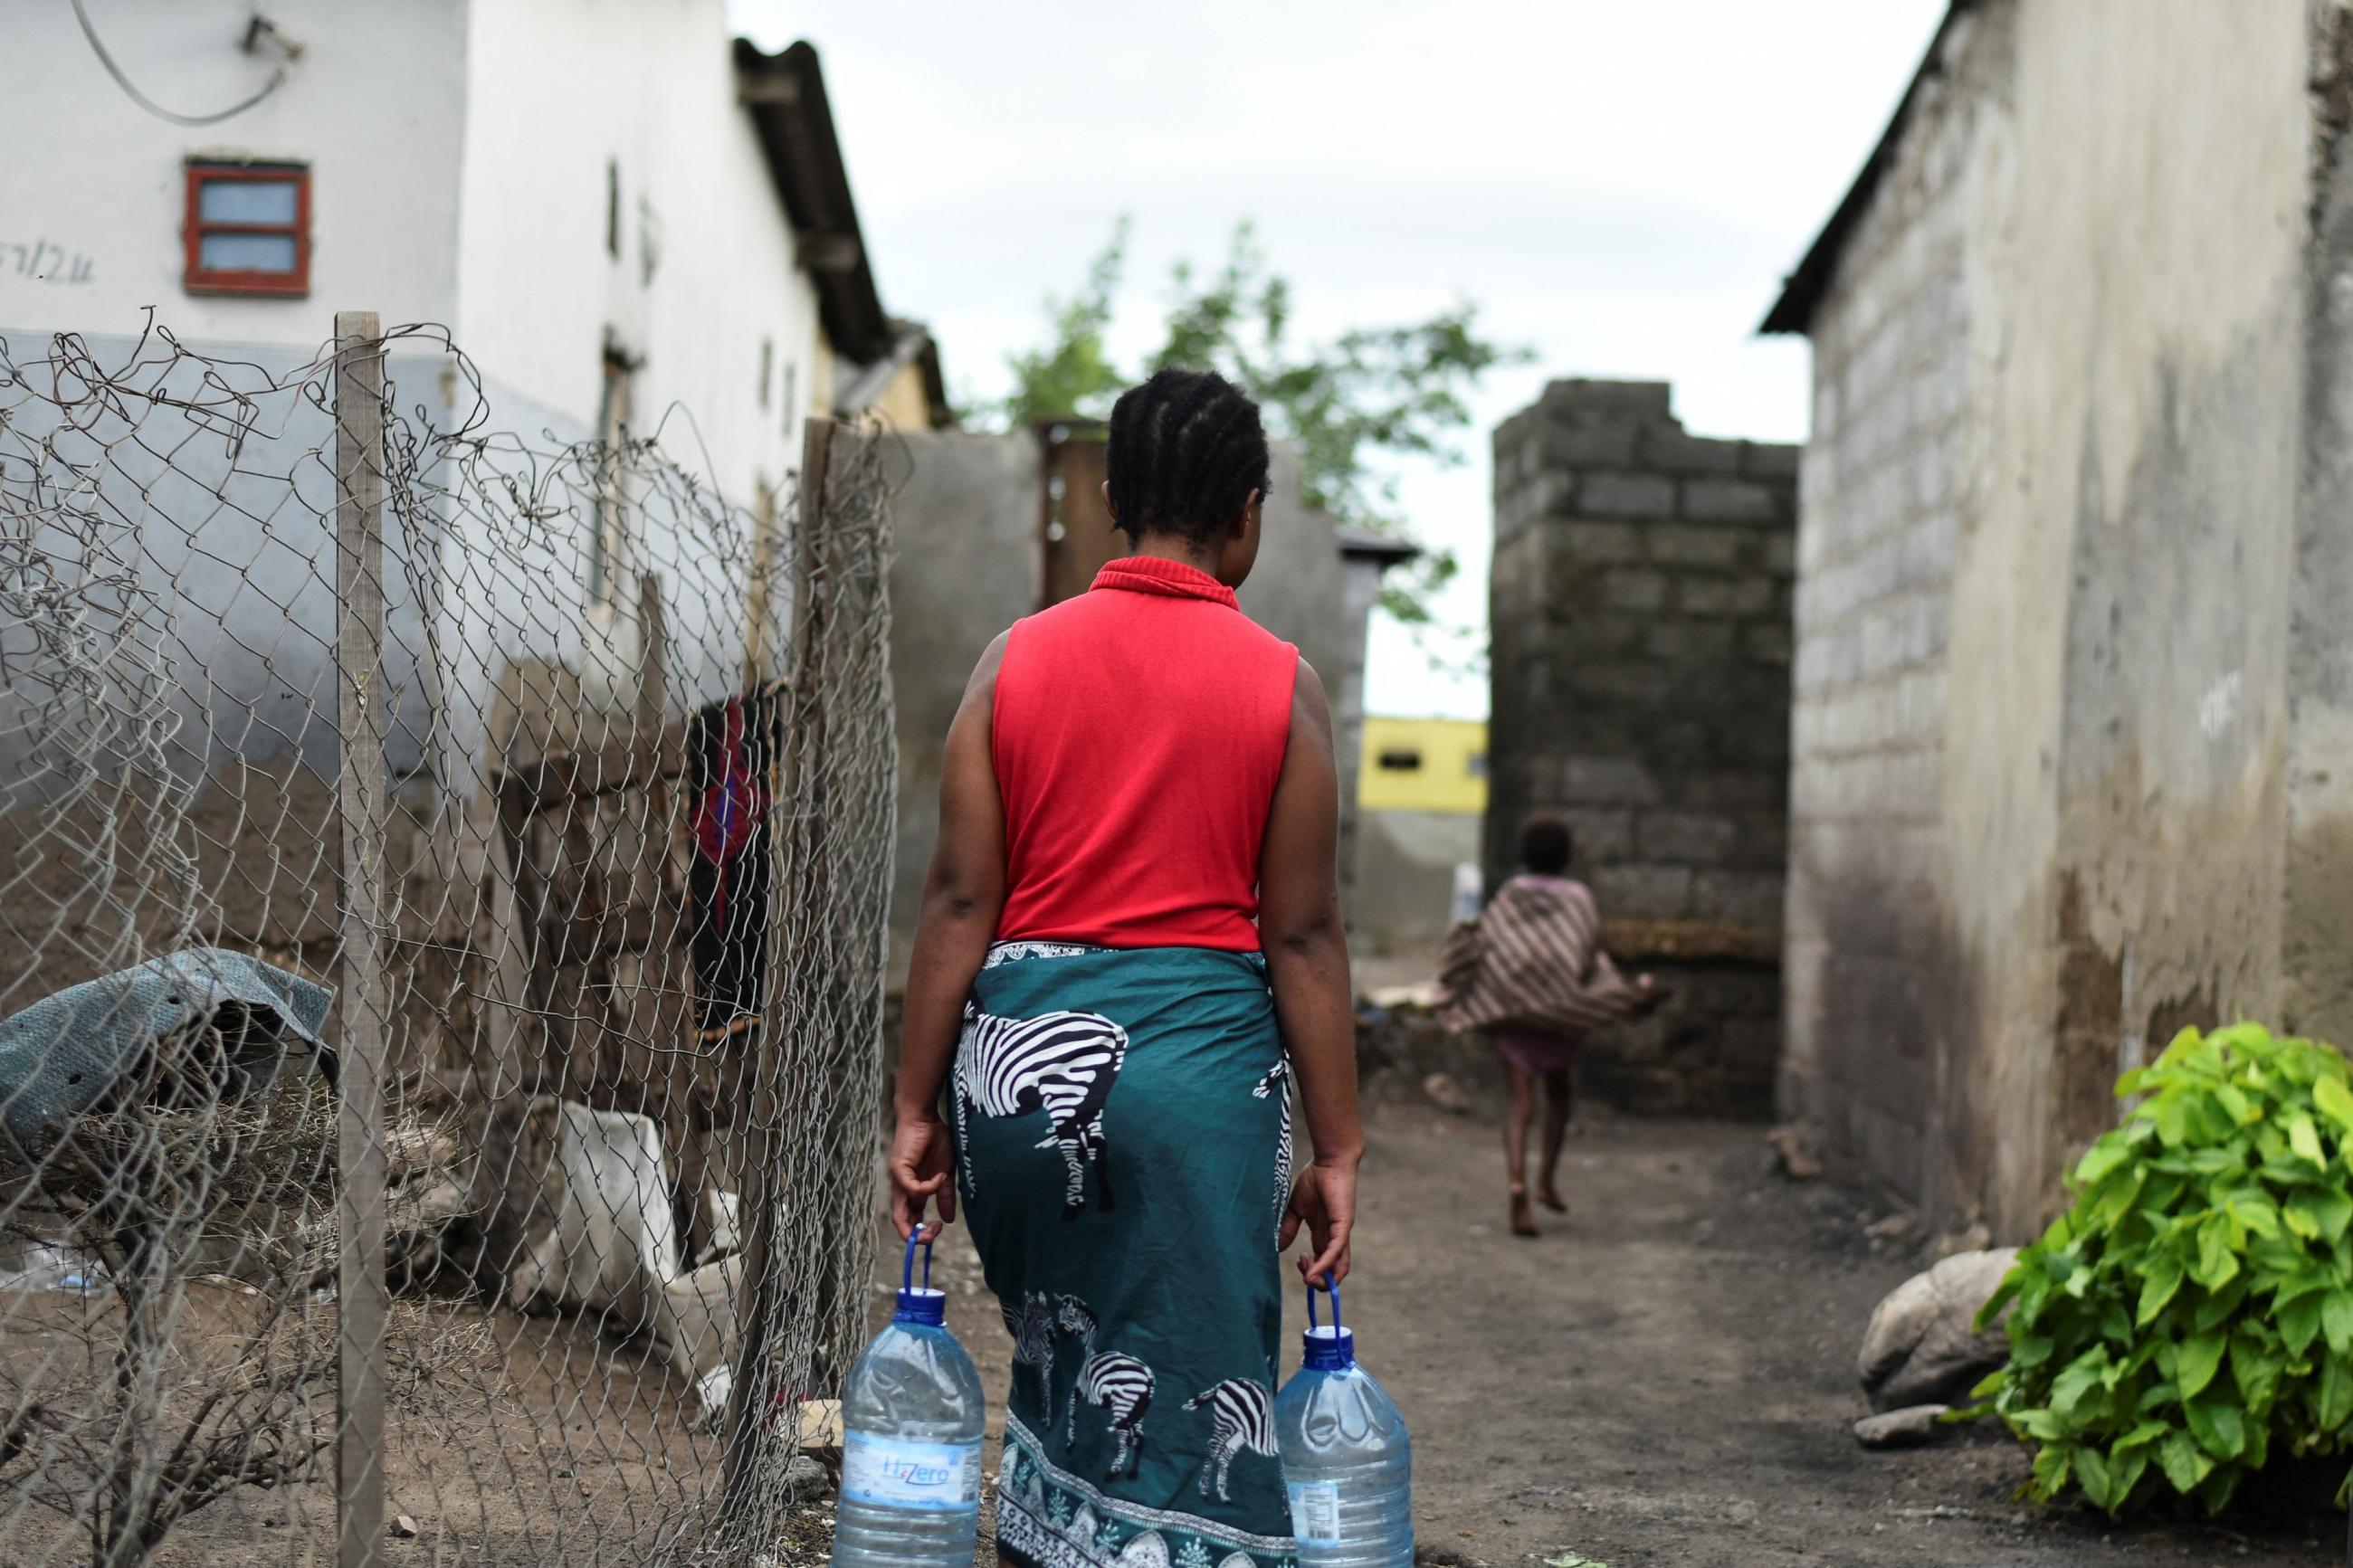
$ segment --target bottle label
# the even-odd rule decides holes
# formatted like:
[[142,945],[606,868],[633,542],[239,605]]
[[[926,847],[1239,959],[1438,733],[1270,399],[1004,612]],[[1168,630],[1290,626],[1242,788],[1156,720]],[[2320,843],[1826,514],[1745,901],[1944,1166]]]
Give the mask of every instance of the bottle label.
[[1337,1545],[1341,1543],[1339,1530],[1339,1489],[1336,1482],[1293,1482],[1288,1485],[1290,1510],[1296,1542],[1310,1545]]
[[843,1451],[842,1496],[854,1500],[891,1507],[947,1511],[978,1508],[982,1470],[980,1445],[932,1444],[902,1441],[855,1431],[847,1434]]

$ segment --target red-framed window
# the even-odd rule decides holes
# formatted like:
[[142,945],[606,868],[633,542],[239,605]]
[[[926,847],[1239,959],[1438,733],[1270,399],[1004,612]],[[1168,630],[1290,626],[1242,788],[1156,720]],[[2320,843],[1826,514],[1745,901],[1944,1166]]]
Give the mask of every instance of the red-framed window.
[[191,293],[299,297],[308,295],[311,247],[310,169],[302,164],[191,162],[186,166],[185,237],[185,288]]

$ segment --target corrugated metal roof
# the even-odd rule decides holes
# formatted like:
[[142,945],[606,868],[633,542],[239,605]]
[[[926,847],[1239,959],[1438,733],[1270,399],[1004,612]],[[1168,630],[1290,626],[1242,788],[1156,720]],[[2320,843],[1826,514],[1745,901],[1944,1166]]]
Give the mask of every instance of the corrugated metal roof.
[[1831,284],[1839,256],[1848,237],[1867,211],[1879,184],[1891,168],[1913,112],[1926,84],[1941,71],[1945,46],[1960,16],[1973,8],[1978,0],[1952,0],[1937,31],[1883,132],[1842,199],[1797,267],[1785,279],[1782,292],[1758,328],[1760,334],[1804,334],[1810,331],[1813,312]]
[[796,233],[800,264],[815,280],[825,334],[836,353],[854,363],[868,364],[892,354],[902,331],[882,308],[863,240],[815,47],[804,39],[772,57],[745,38],[734,40],[739,99],[752,116],[776,186]]
[[1377,560],[1385,567],[1398,564],[1418,557],[1423,552],[1420,547],[1409,542],[1378,533],[1354,525],[1339,524],[1335,528],[1340,552],[1345,556],[1357,556]]

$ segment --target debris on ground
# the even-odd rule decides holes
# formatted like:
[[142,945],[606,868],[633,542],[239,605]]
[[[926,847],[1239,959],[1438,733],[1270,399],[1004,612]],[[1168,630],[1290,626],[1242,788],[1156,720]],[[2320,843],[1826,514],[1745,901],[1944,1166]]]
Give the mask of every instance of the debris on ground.
[[695,1260],[698,1265],[707,1265],[722,1258],[742,1250],[741,1198],[738,1193],[713,1188],[703,1193],[701,1219],[702,1234],[708,1238]]
[[0,1259],[0,1291],[60,1291],[85,1296],[106,1289],[102,1269],[83,1252],[60,1239],[26,1245],[11,1262]]
[[1802,1131],[1792,1124],[1773,1128],[1767,1135],[1767,1142],[1775,1153],[1781,1173],[1790,1180],[1803,1181],[1815,1179],[1822,1173],[1822,1168],[1809,1148]]
[[1386,1013],[1412,1010],[1426,1012],[1435,1009],[1442,996],[1442,989],[1435,980],[1415,984],[1383,987],[1371,992],[1367,998],[1371,1005]]
[[1865,1448],[1881,1449],[1912,1447],[1935,1440],[1946,1429],[1942,1419],[1950,1408],[1945,1404],[1925,1404],[1907,1406],[1864,1417],[1855,1422],[1852,1429],[1859,1443]]
[[1939,1234],[1931,1240],[1926,1250],[1931,1262],[1940,1261],[1961,1253],[1986,1250],[1992,1246],[1991,1234],[1983,1221],[1974,1221],[1960,1229]]
[[1460,1116],[1468,1114],[1472,1108],[1468,1098],[1458,1082],[1449,1073],[1434,1072],[1427,1076],[1422,1082],[1422,1093],[1436,1107],[1451,1115]]
[[553,1222],[510,1272],[505,1294],[509,1303],[522,1310],[578,1310],[603,1314],[607,1324],[619,1332],[651,1325],[664,1289],[681,1273],[677,1226],[670,1197],[659,1127],[649,1117],[549,1099],[533,1106],[533,1117],[553,1124],[542,1130],[541,1146],[553,1146],[554,1158],[539,1181],[554,1190]]
[[724,1415],[732,1393],[733,1368],[739,1342],[736,1306],[742,1281],[741,1257],[726,1257],[695,1268],[669,1282],[655,1300],[651,1327],[653,1342],[680,1379],[695,1389],[700,1406],[696,1419],[703,1426],[716,1426]]
[[2000,1324],[1979,1332],[1974,1320],[2017,1260],[2016,1248],[2000,1248],[1954,1255],[1910,1279],[1883,1300],[1872,1315],[1858,1360],[1859,1379],[1874,1412],[1953,1401],[2008,1360],[2008,1340]]
[[417,1523],[411,1516],[405,1514],[396,1514],[388,1525],[387,1533],[394,1538],[406,1540],[416,1539],[420,1532]]
[[1918,1236],[1920,1227],[1916,1219],[1908,1213],[1899,1211],[1866,1224],[1865,1234],[1870,1239],[1900,1247],[1912,1241]]
[[844,1447],[844,1425],[840,1401],[832,1399],[808,1399],[801,1401],[796,1409],[796,1433],[794,1446],[800,1452],[828,1462],[839,1463]]
[[788,1463],[784,1479],[786,1494],[794,1501],[808,1500],[829,1494],[833,1485],[832,1474],[821,1462],[804,1455],[797,1455]]

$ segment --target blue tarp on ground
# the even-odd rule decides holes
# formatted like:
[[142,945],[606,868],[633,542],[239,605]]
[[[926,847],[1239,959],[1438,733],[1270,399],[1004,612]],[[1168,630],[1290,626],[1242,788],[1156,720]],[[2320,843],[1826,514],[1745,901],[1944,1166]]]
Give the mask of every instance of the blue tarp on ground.
[[[180,951],[57,993],[0,1021],[0,1127],[22,1146],[31,1146],[105,1101],[123,1084],[148,1069],[159,1043],[176,1037],[191,1045],[164,1066],[167,1071],[184,1068],[214,1080],[187,1087],[189,1100],[232,1100],[270,1080],[290,1051],[311,1058],[331,1079],[336,1068],[335,1052],[320,1037],[332,993],[326,988],[244,954],[209,948]],[[195,1037],[207,1030],[217,1036],[217,1046],[195,1047]]]

